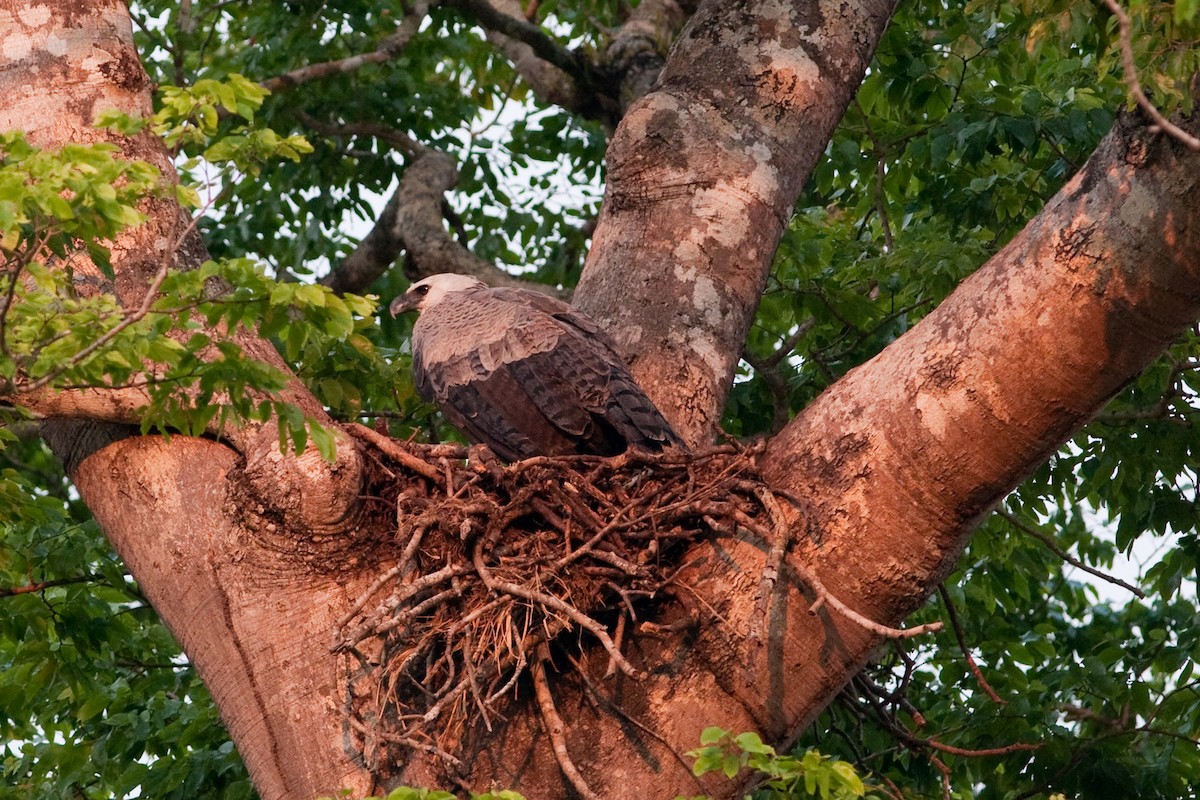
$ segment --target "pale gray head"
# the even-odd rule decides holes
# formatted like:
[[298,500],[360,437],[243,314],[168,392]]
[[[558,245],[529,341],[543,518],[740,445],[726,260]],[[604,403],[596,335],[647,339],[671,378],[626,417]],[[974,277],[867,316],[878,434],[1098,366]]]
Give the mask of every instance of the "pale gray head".
[[452,273],[442,273],[427,277],[411,285],[407,291],[393,300],[389,307],[389,313],[394,317],[411,310],[423,311],[443,300],[446,296],[455,292],[481,288],[486,288],[486,284],[471,276]]

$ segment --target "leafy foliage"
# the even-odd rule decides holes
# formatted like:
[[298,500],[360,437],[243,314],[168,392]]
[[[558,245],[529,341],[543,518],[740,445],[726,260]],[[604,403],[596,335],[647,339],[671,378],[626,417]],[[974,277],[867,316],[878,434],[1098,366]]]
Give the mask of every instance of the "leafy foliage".
[[[223,415],[281,419],[282,437],[295,447],[323,434],[271,398],[283,377],[205,332],[212,325],[253,328],[267,335],[336,417],[388,416],[397,435],[444,432],[407,383],[407,321],[374,321],[368,300],[335,296],[307,282],[349,254],[409,158],[371,134],[316,135],[305,120],[381,124],[456,156],[461,173],[450,216],[474,253],[551,283],[574,283],[597,206],[606,134],[597,126],[538,100],[462,13],[442,7],[396,57],[267,94],[256,83],[310,65],[373,51],[401,24],[401,4],[364,1],[188,4],[151,0],[135,4],[139,41],[151,78],[162,85],[153,119],[102,118],[116,132],[155,131],[177,149],[186,185],[172,188],[147,164],[119,160],[105,145],[39,151],[15,133],[0,137],[0,243],[7,266],[0,287],[12,293],[0,311],[0,395],[39,380],[57,386],[128,384],[151,372],[144,428],[193,432],[219,427]],[[912,620],[957,619],[935,638],[882,653],[801,740],[797,756],[774,754],[752,735],[712,732],[697,754],[699,769],[766,769],[770,796],[859,796],[895,785],[907,796],[1009,798],[1057,792],[1076,797],[1185,798],[1200,771],[1197,576],[1198,336],[1192,333],[1120,395],[1098,419],[1017,490],[975,536],[944,593]],[[768,432],[907,330],[1016,233],[1083,162],[1127,102],[1113,22],[1097,3],[976,2],[903,4],[798,207],[781,247],[723,421],[728,432],[748,436]],[[245,797],[250,786],[201,686],[20,414],[7,411],[0,470],[0,733],[5,797]],[[214,260],[194,272],[164,274],[160,298],[136,321],[104,292],[82,294],[72,268],[112,277],[104,242],[141,219],[141,198],[173,196],[205,209],[198,222]],[[1164,112],[1190,111],[1189,80],[1198,67],[1198,2],[1130,2],[1139,79]],[[623,6],[609,0],[555,1],[538,11],[558,40],[598,53]],[[1146,593],[1142,599],[1067,564],[1046,542],[1092,568],[1116,571]],[[394,269],[371,288],[390,297],[403,282]],[[998,699],[989,697],[962,651],[956,629]],[[395,797],[440,797],[426,790],[400,789]]]
[[697,776],[720,770],[728,779],[734,779],[747,768],[760,774],[755,782],[761,787],[754,792],[755,800],[782,800],[786,798],[814,797],[823,800],[855,800],[869,796],[867,786],[849,763],[822,755],[819,751],[812,749],[795,756],[779,755],[755,733],[743,733],[736,736],[721,728],[711,727],[702,732],[701,739],[702,747],[688,754],[696,760],[693,770]]

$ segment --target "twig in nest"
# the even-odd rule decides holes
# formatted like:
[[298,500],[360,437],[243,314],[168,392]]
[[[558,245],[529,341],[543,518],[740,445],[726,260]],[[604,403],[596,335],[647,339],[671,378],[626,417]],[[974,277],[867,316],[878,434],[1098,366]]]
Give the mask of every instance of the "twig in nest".
[[[618,649],[622,646],[627,622],[627,616],[623,613],[618,619],[614,639],[616,646]],[[604,677],[606,679],[615,675],[618,667],[614,659],[610,656],[609,662]],[[632,615],[632,607],[629,608],[630,614]]]
[[458,768],[462,769],[462,762],[451,754],[437,747],[410,737],[399,736],[371,728],[363,723],[351,717],[349,721],[350,725],[364,735],[389,741],[434,754]]
[[538,646],[531,670],[536,696],[546,729],[551,741],[555,757],[564,775],[584,800],[599,800],[599,796],[592,791],[570,757],[565,736],[565,726],[555,707],[553,698],[545,673],[545,664],[549,659],[548,646],[543,642]]
[[368,442],[387,456],[393,459],[408,469],[421,475],[441,485],[443,478],[438,469],[424,460],[408,451],[394,440],[358,423],[352,423],[343,427],[346,431],[357,438]]
[[[728,447],[682,457],[630,454],[620,458],[534,458],[505,467],[498,475],[481,464],[461,464],[465,449],[408,444],[403,452],[429,465],[414,471],[430,480],[409,482],[393,496],[394,477],[382,462],[376,476],[386,481],[380,495],[395,500],[400,561],[368,588],[339,623],[334,650],[359,663],[348,679],[347,704],[356,741],[371,752],[390,743],[426,742],[459,756],[472,748],[466,737],[504,717],[503,705],[512,699],[523,675],[534,673],[533,652],[572,630],[587,631],[603,645],[613,666],[636,680],[647,677],[621,653],[629,641],[628,621],[638,619],[637,599],[654,597],[673,585],[683,567],[675,557],[687,543],[721,528],[704,521],[715,519],[732,528],[734,509],[779,519],[779,509],[764,509],[751,454]],[[615,638],[606,621],[614,607],[620,611]],[[402,458],[394,449],[380,447],[381,456]],[[717,619],[721,615],[697,598]]]
[[552,595],[536,591],[496,577],[483,562],[481,547],[476,546],[473,556],[475,568],[489,589],[522,598],[562,613],[597,638],[626,675],[636,680],[644,679],[647,674],[635,668],[626,660],[602,625],[566,602]]
[[464,657],[464,663],[469,683],[471,697],[475,702],[487,731],[492,733],[492,728],[486,704],[481,697],[472,654],[471,644],[472,640],[470,631],[465,634],[463,647]]

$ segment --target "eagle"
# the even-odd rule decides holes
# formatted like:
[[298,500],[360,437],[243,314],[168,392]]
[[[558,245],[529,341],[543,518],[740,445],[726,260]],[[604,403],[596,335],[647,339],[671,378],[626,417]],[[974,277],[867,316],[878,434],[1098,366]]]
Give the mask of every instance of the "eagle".
[[562,301],[531,290],[491,287],[471,276],[447,273],[429,276],[417,282],[388,306],[392,317],[416,309],[419,313],[412,332],[413,375],[420,396],[438,405],[447,419],[473,442],[487,445],[500,457],[510,462],[538,455],[591,454],[609,456],[634,448],[652,453],[685,445],[633,378],[610,336],[588,317]]

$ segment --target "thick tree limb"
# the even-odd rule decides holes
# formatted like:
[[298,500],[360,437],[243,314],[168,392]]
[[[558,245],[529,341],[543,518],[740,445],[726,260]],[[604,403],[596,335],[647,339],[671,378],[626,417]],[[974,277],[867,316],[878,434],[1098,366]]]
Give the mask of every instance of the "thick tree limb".
[[[218,443],[176,435],[169,442],[157,437],[133,437],[93,453],[74,474],[76,485],[154,607],[183,646],[204,682],[217,697],[222,716],[241,749],[259,794],[268,799],[334,795],[345,787],[364,797],[371,789],[371,778],[335,742],[313,747],[312,730],[338,731],[341,726],[340,711],[318,687],[327,668],[320,665],[337,610],[348,602],[345,582],[296,571],[296,564],[251,544],[238,509],[226,495],[230,471],[237,468],[237,454]],[[273,643],[270,658],[262,652],[264,635],[271,631],[288,630],[288,635]]]
[[537,57],[563,72],[581,87],[591,88],[596,81],[586,61],[573,51],[560,44],[540,27],[521,16],[507,13],[513,6],[502,6],[489,0],[447,0],[446,5],[464,11],[485,28],[527,45]]
[[[534,284],[508,274],[491,263],[479,258],[451,236],[445,226],[442,210],[445,193],[458,182],[457,162],[450,155],[411,140],[414,157],[405,170],[397,188],[381,212],[378,220],[356,249],[322,279],[321,283],[338,292],[361,292],[391,267],[402,252],[407,255],[406,273],[411,280],[442,272],[470,274],[493,286],[511,286],[537,289],[558,296],[562,294],[552,287]],[[392,138],[405,136],[394,131]],[[336,126],[321,126],[332,131]]]
[[[796,544],[797,556],[818,569],[828,587],[842,598],[856,598],[870,618],[894,622],[920,605],[935,584],[951,570],[970,531],[987,511],[1200,315],[1200,222],[1194,200],[1200,190],[1200,155],[1167,138],[1152,138],[1135,117],[1123,116],[1083,169],[1016,238],[902,339],[831,387],[770,443],[762,464],[764,475],[785,487],[822,487],[808,492],[818,536]],[[837,647],[851,665],[865,656],[873,642],[844,637]]]
[[[691,776],[666,752],[692,749],[706,725],[759,730],[785,745],[862,663],[878,638],[843,615],[798,613],[816,599],[786,566],[801,562],[856,614],[894,625],[949,571],[974,521],[1200,313],[1200,230],[1195,203],[1200,157],[1163,137],[1147,145],[1144,129],[1124,117],[1087,166],[1007,248],[910,333],[834,386],[772,441],[760,465],[782,493],[805,497],[814,537],[796,537],[773,596],[760,659],[747,675],[746,640],[769,544],[746,530],[689,552],[675,582],[697,618],[689,638],[637,639],[624,645],[651,674],[638,682],[618,674],[613,693],[661,738],[654,742],[618,718],[588,719],[590,737],[571,737],[573,761],[590,764],[589,783],[600,796],[672,796]],[[891,4],[819,6],[763,3],[750,8],[714,2],[699,12],[656,92],[630,110],[614,143],[613,180],[583,293],[636,357],[639,376],[682,429],[698,442],[711,431],[756,295],[788,210],[880,35]],[[262,795],[270,800],[373,789],[365,767],[342,749],[344,731],[325,645],[339,618],[391,564],[359,565],[364,533],[356,519],[315,531],[257,512],[256,503],[269,490],[290,497],[343,481],[339,470],[279,455],[309,480],[246,491],[237,454],[216,442],[138,437],[87,449],[71,468],[81,492],[217,698]],[[0,76],[3,118],[36,121],[41,141],[67,141],[90,121],[69,114],[116,96],[115,107],[148,106],[144,75],[133,68],[126,8],[119,0],[78,0],[49,6],[50,25],[33,29],[0,10],[4,30],[43,57],[36,65],[18,64]],[[541,735],[532,704],[516,708],[496,745],[530,758],[474,758],[471,785],[513,784],[532,797],[562,796],[561,769]],[[116,282],[123,298],[140,298],[158,263],[153,237],[127,245]],[[441,778],[443,753],[416,752],[399,778],[428,786]],[[50,97],[7,82],[37,66]],[[154,236],[174,230],[177,211],[163,206],[151,217]],[[68,56],[49,53],[47,31],[68,45]],[[602,671],[610,653],[598,646],[587,657]],[[569,687],[558,687],[557,708],[574,707]],[[163,157],[149,139],[126,144]],[[108,69],[86,72],[84,55]],[[97,40],[119,53],[97,57]]]
[[673,0],[645,0],[632,9],[628,17],[612,34],[604,55],[603,69],[614,85],[619,116],[613,120],[614,126],[633,103],[648,94],[666,64],[667,50],[695,9],[695,4]]
[[[827,590],[863,616],[892,626],[917,607],[952,568],[970,531],[990,508],[1200,315],[1200,221],[1194,199],[1200,191],[1200,157],[1167,137],[1152,137],[1136,118],[1123,116],[1084,168],[1011,243],[920,324],[878,356],[831,387],[771,442],[760,466],[775,488],[807,499],[814,535],[796,540],[788,564],[801,563],[820,577]],[[785,746],[859,668],[880,639],[846,618],[796,613],[814,599],[793,584],[773,615],[764,662],[753,678],[742,681],[754,594],[769,543],[728,538],[709,550],[699,546],[684,559],[702,562],[681,572],[679,583],[703,610],[694,641],[640,642],[647,664],[687,651],[687,669],[620,688],[626,703],[650,715],[644,721],[671,742],[689,746],[704,725],[763,731]],[[588,781],[600,795],[635,781],[641,792],[668,793],[684,779],[663,779],[661,763],[643,765],[634,779],[631,759],[622,757],[620,770]],[[572,757],[610,758],[630,741],[616,723],[599,722],[595,750]],[[638,181],[628,184],[634,206],[657,187],[658,163],[651,157],[636,162]],[[651,351],[636,336],[644,317],[633,311],[613,317],[635,352]],[[652,375],[670,368],[655,363],[642,369]],[[675,270],[691,268],[682,252]],[[552,775],[553,764],[544,764],[538,774]],[[648,281],[636,263],[631,272]]]
[[[506,56],[539,99],[590,119],[599,121],[612,131],[630,105],[649,91],[665,63],[667,49],[692,11],[675,0],[646,0],[633,9],[626,20],[610,34],[603,56],[589,61],[579,54],[562,48],[552,41],[542,47],[559,48],[552,58],[544,58],[531,40],[546,36],[540,28],[525,21],[517,0],[473,0],[459,5],[484,27],[488,40]],[[571,59],[581,64],[581,71],[573,72],[560,66],[558,62]],[[474,13],[482,5],[492,10],[482,15]]]
[[608,187],[592,249],[576,294],[578,305],[616,335],[640,383],[691,445],[711,437],[783,228],[803,184],[855,90],[895,3],[890,0],[866,0],[850,5],[839,3],[743,5],[713,2],[702,4],[675,44],[655,90],[629,108],[609,148]]

